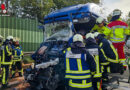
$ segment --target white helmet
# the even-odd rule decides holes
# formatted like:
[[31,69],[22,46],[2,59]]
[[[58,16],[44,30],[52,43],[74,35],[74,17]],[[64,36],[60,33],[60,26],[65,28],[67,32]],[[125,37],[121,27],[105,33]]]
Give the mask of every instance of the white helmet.
[[88,35],[87,33],[85,37],[87,38],[85,39],[92,38],[94,39],[94,34],[90,33],[88,33]]
[[112,14],[112,16],[122,15],[121,14],[121,10],[117,9],[115,9]]
[[9,36],[8,35],[7,40],[9,40],[13,39],[13,36]]
[[101,23],[105,20],[101,17],[99,17],[96,19],[96,23]]
[[83,38],[82,35],[78,34],[76,34],[75,36],[74,34],[73,41],[74,42],[79,41],[83,42]]
[[95,32],[94,35],[94,37],[97,37],[100,33],[99,32]]

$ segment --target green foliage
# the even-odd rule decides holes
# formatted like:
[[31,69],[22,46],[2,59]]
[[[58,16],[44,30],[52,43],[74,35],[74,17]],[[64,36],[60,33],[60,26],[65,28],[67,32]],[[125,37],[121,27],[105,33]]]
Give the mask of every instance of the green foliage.
[[99,0],[18,0],[20,1],[16,0],[11,0],[11,5],[13,6],[12,11],[13,9],[13,15],[17,15],[16,16],[19,14],[23,17],[35,18],[36,17],[40,19],[43,19],[44,16],[50,12],[56,9],[58,9],[69,6],[79,4],[84,4],[88,2],[92,2],[99,3]]
[[55,3],[54,5],[53,0],[21,0],[19,1],[15,0],[11,0],[11,3],[13,11],[13,15],[17,15],[16,16],[20,13],[21,16],[24,17],[35,18],[36,17],[41,18],[48,13],[49,13],[50,9],[51,8],[55,7]]

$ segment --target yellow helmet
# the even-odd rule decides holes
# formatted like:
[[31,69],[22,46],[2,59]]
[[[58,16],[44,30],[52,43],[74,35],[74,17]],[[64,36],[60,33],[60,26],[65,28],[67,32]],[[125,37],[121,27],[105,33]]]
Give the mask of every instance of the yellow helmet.
[[83,42],[83,36],[79,34],[75,34],[77,35],[74,35],[73,40],[73,42],[79,41]]
[[117,9],[116,9],[114,10],[113,11],[112,16],[122,15],[120,14],[122,13],[121,10]]
[[87,38],[85,39],[92,38],[94,39],[94,34],[90,33],[88,33],[88,35],[87,33],[85,37]]

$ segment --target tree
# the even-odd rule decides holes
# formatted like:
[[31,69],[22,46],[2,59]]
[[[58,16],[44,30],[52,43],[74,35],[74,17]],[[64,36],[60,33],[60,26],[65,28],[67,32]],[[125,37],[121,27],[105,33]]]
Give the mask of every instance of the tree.
[[35,18],[37,17],[39,19],[43,19],[44,16],[50,12],[54,10],[69,6],[79,4],[84,4],[88,2],[94,2],[99,3],[99,0],[11,0],[11,6],[13,6],[9,8],[12,8],[9,10],[12,10],[12,15],[24,17]]
[[54,8],[55,7],[55,3],[54,5],[53,0],[11,0],[12,10],[13,15],[18,16],[25,17],[34,18],[38,17],[36,18],[41,18],[48,13],[49,13],[50,9],[50,8]]

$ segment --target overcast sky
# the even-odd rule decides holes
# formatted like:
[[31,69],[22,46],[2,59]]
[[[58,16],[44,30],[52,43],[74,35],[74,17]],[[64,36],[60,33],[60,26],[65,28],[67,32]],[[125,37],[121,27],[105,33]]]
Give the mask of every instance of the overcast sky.
[[103,0],[104,6],[105,8],[106,6],[111,14],[112,10],[117,8],[121,10],[122,10],[123,14],[123,16],[129,13],[127,12],[130,12],[130,0]]

